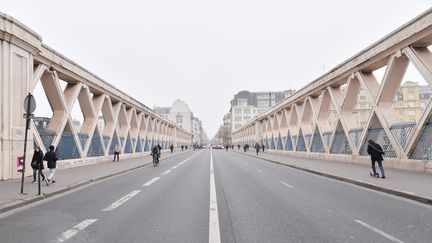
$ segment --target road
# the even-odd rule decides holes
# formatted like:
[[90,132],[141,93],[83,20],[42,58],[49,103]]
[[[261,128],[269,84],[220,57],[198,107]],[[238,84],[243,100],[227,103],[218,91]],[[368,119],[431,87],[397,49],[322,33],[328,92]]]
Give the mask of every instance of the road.
[[219,150],[202,150],[176,156],[163,161],[159,167],[147,166],[122,175],[110,178],[71,192],[1,216],[0,221],[0,242],[105,242],[247,242],[432,242],[432,207],[415,202],[304,172],[231,151]]

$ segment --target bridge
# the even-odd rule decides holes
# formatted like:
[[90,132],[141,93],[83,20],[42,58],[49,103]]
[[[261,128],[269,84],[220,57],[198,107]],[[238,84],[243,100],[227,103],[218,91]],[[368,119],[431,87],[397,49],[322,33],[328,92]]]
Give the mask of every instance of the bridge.
[[[167,152],[168,145],[190,145],[192,134],[156,114],[146,106],[44,44],[40,36],[13,18],[0,13],[0,143],[0,233],[2,242],[113,242],[381,242],[430,242],[432,229],[432,206],[431,175],[422,172],[432,172],[432,8],[318,78],[293,95],[252,120],[233,133],[233,143],[252,146],[256,143],[263,144],[270,153],[236,149],[216,150],[210,149]],[[40,146],[44,153],[51,143],[62,158],[59,167],[77,167],[58,171],[58,179],[51,170],[52,180],[42,184],[30,176],[23,177],[23,184],[18,177],[16,158],[22,155],[24,144],[29,148],[27,156],[31,156],[33,146]],[[23,102],[28,93],[43,96],[48,102],[37,107],[50,109],[52,114],[32,117],[28,139],[24,139],[25,123]],[[369,139],[377,140],[385,151],[386,172],[381,169],[381,179],[369,176],[369,158],[365,150]],[[160,164],[156,167],[147,152],[155,143],[164,147]],[[115,144],[120,146],[122,161],[118,163],[101,163],[111,158]],[[77,106],[83,117],[83,123],[76,127],[74,112]],[[407,79],[407,74],[414,71],[420,75],[418,80]],[[26,191],[18,194],[18,187],[26,184]]]
[[[412,68],[420,74],[430,88],[432,84],[432,10],[430,9],[419,16],[329,71],[268,111],[255,118],[233,133],[233,143],[253,146],[257,142],[271,151],[302,157],[361,163],[370,163],[367,151],[367,141],[371,139],[382,145],[385,152],[386,166],[403,169],[432,173],[432,120],[431,116],[432,104],[429,96],[425,98],[424,104],[420,105],[409,101],[411,95],[401,92],[401,83],[408,68]],[[407,106],[411,108],[412,117],[403,120],[401,108]],[[398,103],[398,95],[409,97]],[[361,121],[358,113],[367,113]],[[422,108],[415,109],[418,105]],[[416,118],[414,113],[419,113]],[[379,73],[384,74],[380,78]]]
[[[27,159],[32,157],[34,146],[39,146],[45,154],[50,144],[54,145],[61,158],[59,167],[68,167],[112,159],[113,149],[116,144],[120,146],[122,157],[127,158],[139,157],[148,154],[151,147],[156,144],[160,144],[164,150],[172,144],[177,147],[191,144],[191,133],[171,122],[159,116],[149,108],[84,68],[43,43],[41,36],[15,19],[0,12],[0,64],[1,70],[0,81],[1,125],[0,180],[18,178],[16,159],[23,154],[25,122],[23,118],[25,97],[34,91],[36,87],[41,85],[52,112],[52,117],[35,117],[31,123],[27,142]],[[79,130],[74,127],[71,113],[74,106],[80,106],[84,120]],[[30,175],[31,170],[27,170],[25,175]],[[60,83],[66,84],[64,89]],[[28,159],[27,164],[28,169],[30,163]],[[97,125],[102,122],[102,126]]]

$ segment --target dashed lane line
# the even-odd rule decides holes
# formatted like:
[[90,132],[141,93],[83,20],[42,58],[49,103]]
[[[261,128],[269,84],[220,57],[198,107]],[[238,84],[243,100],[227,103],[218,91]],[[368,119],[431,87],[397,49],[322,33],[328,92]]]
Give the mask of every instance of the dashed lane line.
[[170,173],[172,170],[170,170],[172,169],[168,170],[160,174],[162,176],[164,176]]
[[354,221],[365,227],[381,235],[387,239],[394,242],[402,243],[404,242],[400,240],[378,229],[360,220],[356,220]]
[[126,195],[112,204],[108,207],[102,210],[103,211],[112,211],[123,204],[124,203],[140,192],[142,191],[140,190],[135,190],[130,193]]
[[57,237],[55,242],[59,243],[64,242],[79,233],[79,231],[83,230],[84,229],[98,220],[99,219],[86,219],[75,226],[71,229],[66,231],[59,236]]
[[290,185],[283,181],[280,182],[287,187],[291,188],[292,190],[294,187]]
[[155,182],[160,179],[160,177],[156,177],[150,180],[141,186],[149,186],[153,184]]

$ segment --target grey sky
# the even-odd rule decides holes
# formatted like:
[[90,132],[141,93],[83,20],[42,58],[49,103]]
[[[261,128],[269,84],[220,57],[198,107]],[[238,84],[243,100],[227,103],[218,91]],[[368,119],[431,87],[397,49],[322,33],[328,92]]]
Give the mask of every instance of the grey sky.
[[222,121],[223,115],[229,111],[229,102],[239,90],[264,91],[274,91],[288,89],[299,89],[333,67],[360,51],[431,7],[431,0],[380,0],[345,1],[231,0],[210,0],[106,1],[10,0],[0,0],[0,11],[17,19],[41,35],[43,42],[148,106],[170,106],[176,98],[184,99],[196,116],[200,118],[209,137],[213,137]]

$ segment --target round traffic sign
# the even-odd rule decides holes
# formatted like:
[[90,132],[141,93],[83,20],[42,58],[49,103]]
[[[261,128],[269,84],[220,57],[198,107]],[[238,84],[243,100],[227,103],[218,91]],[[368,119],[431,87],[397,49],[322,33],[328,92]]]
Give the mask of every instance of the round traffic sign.
[[[24,102],[24,108],[25,112],[32,113],[35,111],[36,107],[36,102],[33,96],[29,93],[25,99]],[[29,101],[30,103],[30,104],[28,103]],[[29,110],[26,109],[30,108],[29,109]]]

